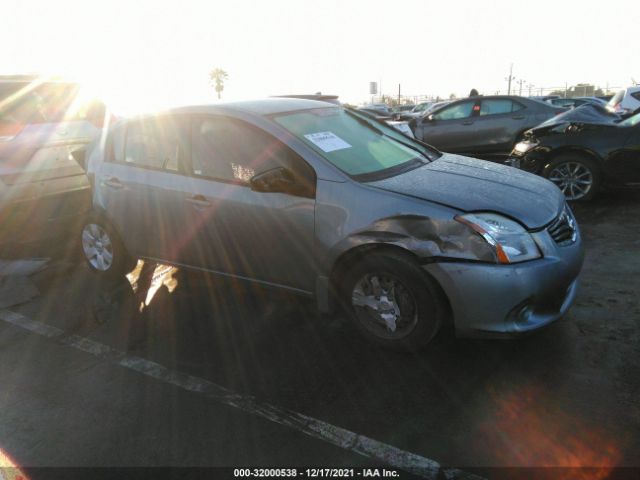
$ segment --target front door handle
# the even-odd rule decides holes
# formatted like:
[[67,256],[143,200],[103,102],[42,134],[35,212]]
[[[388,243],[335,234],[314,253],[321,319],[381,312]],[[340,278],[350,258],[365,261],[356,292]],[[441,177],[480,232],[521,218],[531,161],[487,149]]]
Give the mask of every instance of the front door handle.
[[202,195],[197,194],[191,197],[186,197],[185,201],[199,207],[210,207],[211,203]]
[[104,184],[115,189],[122,189],[123,187],[122,183],[120,181],[117,177],[108,177],[104,182]]
[[471,121],[466,121],[461,123],[463,124],[461,125],[471,125],[475,122]]
[[516,115],[518,116],[513,116],[512,119],[521,120],[525,118],[525,116],[521,115]]

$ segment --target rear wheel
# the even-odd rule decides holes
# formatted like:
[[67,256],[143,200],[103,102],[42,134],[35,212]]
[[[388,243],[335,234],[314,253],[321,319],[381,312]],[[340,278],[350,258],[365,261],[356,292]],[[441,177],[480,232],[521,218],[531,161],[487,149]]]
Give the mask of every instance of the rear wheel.
[[83,254],[88,265],[93,271],[109,277],[115,277],[123,275],[132,270],[135,266],[135,260],[127,252],[121,240],[115,231],[105,219],[97,215],[92,215],[84,224],[81,234],[81,241]]
[[442,324],[447,311],[445,302],[435,282],[426,275],[418,265],[406,256],[392,252],[370,254],[350,269],[343,282],[342,297],[351,317],[360,331],[370,340],[386,348],[409,350],[416,350],[426,346],[434,337]]
[[551,181],[558,186],[568,200],[573,201],[585,201],[590,200],[596,195],[601,183],[601,177],[598,167],[593,160],[587,158],[577,154],[570,154],[566,155],[562,155],[552,160],[543,170],[543,176]]

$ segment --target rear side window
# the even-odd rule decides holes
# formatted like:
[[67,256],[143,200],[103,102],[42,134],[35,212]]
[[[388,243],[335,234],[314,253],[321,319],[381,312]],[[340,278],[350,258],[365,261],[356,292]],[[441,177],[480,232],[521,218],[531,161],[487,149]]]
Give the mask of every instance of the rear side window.
[[120,163],[124,162],[125,133],[125,127],[120,127],[112,130],[109,136],[108,149],[107,157],[109,161]]
[[440,112],[434,114],[434,119],[439,120],[449,120],[466,118],[471,117],[475,101],[470,101],[451,106],[444,109]]
[[630,95],[637,100],[639,100],[640,102],[640,91],[636,92],[635,92]]
[[482,116],[491,115],[506,114],[514,112],[520,110],[524,108],[521,104],[505,99],[488,99],[486,100],[482,100],[479,115]]
[[[180,160],[184,155],[187,138],[182,134],[182,128],[172,116],[165,118],[152,118],[141,121],[133,121],[128,124],[126,130],[126,138],[124,152],[124,163],[147,168],[179,171]],[[114,150],[117,145],[114,140]]]

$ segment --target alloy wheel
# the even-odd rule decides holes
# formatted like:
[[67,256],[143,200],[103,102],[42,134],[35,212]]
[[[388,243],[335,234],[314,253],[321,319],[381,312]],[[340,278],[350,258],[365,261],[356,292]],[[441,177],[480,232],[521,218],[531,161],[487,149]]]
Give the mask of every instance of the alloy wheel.
[[97,270],[105,272],[109,270],[113,264],[113,244],[106,230],[97,224],[91,223],[85,226],[82,232],[82,240],[83,250],[86,257],[91,266]]
[[568,200],[578,200],[584,197],[589,193],[593,186],[594,179],[593,174],[589,168],[580,162],[567,162],[556,165],[547,178],[559,187]]
[[385,274],[371,273],[363,276],[355,284],[352,291],[352,304],[359,320],[363,326],[376,336],[389,339],[398,339],[409,335],[416,325],[418,320],[418,313],[416,301],[412,294],[398,278]]

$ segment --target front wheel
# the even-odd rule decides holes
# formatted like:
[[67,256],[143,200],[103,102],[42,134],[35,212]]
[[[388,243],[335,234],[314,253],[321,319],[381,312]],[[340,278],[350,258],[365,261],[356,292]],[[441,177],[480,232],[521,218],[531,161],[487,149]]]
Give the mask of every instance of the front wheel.
[[81,235],[82,250],[86,261],[89,267],[95,272],[111,277],[115,277],[123,275],[132,270],[135,266],[135,260],[130,257],[117,234],[105,219],[93,214],[84,224]]
[[600,171],[594,161],[579,155],[562,155],[551,161],[543,170],[543,176],[557,185],[569,201],[587,201],[592,199],[596,195],[601,183]]
[[446,304],[435,282],[427,276],[417,264],[403,254],[390,253],[373,253],[364,258],[351,269],[344,280],[342,289],[343,301],[348,308],[351,317],[360,331],[370,340],[386,348],[409,350],[415,350],[425,347],[434,337],[442,324],[447,311]]

